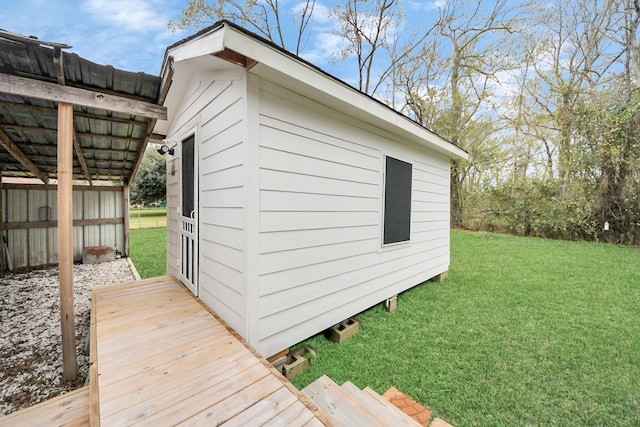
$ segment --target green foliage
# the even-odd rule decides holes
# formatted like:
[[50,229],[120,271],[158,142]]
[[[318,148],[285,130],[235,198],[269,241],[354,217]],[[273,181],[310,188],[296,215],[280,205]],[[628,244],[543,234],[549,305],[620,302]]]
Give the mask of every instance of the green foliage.
[[640,277],[636,267],[640,261],[640,251],[601,243],[569,242],[491,234],[453,231],[452,236],[452,262],[447,280],[443,283],[427,282],[399,295],[397,312],[389,315],[380,304],[356,316],[361,324],[359,332],[346,343],[336,344],[319,335],[302,342],[317,352],[317,362],[292,381],[300,389],[325,373],[340,384],[349,380],[361,387],[369,386],[381,394],[392,385],[429,408],[438,416],[457,426],[596,425],[640,426],[638,379],[640,375],[640,342],[636,339],[640,325]]
[[510,182],[495,188],[491,192],[492,200],[494,207],[486,217],[483,228],[488,231],[507,232],[516,235],[571,240],[594,239],[596,235],[597,224],[589,218],[588,206],[584,206],[574,202],[566,203],[562,198],[560,185],[558,181],[551,181],[527,179],[519,181]]
[[150,145],[146,151],[130,189],[130,203],[136,205],[150,206],[154,204],[159,204],[166,203],[166,158],[156,151],[156,146]]

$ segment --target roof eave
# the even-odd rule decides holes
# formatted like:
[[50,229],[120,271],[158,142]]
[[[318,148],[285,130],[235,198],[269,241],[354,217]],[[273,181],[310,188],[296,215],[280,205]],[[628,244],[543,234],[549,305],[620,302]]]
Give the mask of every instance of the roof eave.
[[167,48],[163,63],[162,74],[164,80],[170,65],[170,57],[176,63],[207,55],[213,55],[228,50],[232,51],[251,59],[256,64],[250,72],[273,79],[274,71],[303,86],[311,93],[324,95],[326,104],[334,106],[342,105],[346,112],[375,125],[391,131],[413,142],[453,159],[469,159],[468,153],[433,132],[381,102],[359,91],[353,87],[279,47],[227,21],[221,21]]

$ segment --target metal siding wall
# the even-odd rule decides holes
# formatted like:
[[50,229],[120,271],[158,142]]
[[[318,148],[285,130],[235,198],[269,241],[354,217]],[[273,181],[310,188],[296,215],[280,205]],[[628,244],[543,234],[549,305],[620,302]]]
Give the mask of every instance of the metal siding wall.
[[[58,261],[57,253],[58,241],[57,228],[51,228],[46,230],[48,234],[47,249],[47,263],[57,263]],[[51,220],[57,220],[58,217],[57,212],[57,191],[53,190],[48,190],[48,198],[51,208]],[[74,240],[75,238],[75,232],[74,234]]]
[[[75,226],[73,228],[74,237],[73,235],[74,245],[74,259],[81,259],[82,255],[82,249],[85,244],[84,243],[85,227]],[[73,191],[73,211],[74,219],[85,219],[84,212],[84,206],[85,192],[79,191]],[[56,246],[54,250],[56,254],[56,263],[57,261],[57,240],[56,242]],[[57,234],[57,228],[54,228],[54,232]],[[78,242],[83,242],[82,244],[78,244]]]
[[[28,262],[30,266],[37,265],[42,265],[47,263],[47,240],[48,236],[47,229],[41,228],[39,229],[32,229],[28,230]],[[48,199],[48,195],[46,190],[27,191],[28,203],[28,222],[44,221],[48,219],[40,219],[40,210],[44,211],[51,206]]]
[[[92,192],[87,192],[84,196],[83,211],[83,219],[96,219],[100,218],[100,195]],[[84,226],[84,247],[99,246],[100,244],[100,226],[96,225]]]
[[[17,190],[15,191],[7,190],[7,194],[6,203],[3,204],[3,208],[6,209],[6,213],[7,223],[27,221],[28,213],[28,199],[26,190]],[[12,258],[14,268],[20,266],[24,266],[28,265],[28,230],[12,230],[8,232],[8,241],[9,253]]]
[[[8,238],[9,252],[14,268],[57,263],[57,227],[49,228],[16,229],[4,231]],[[57,212],[57,190],[48,190],[40,185],[34,185],[33,189],[17,188],[3,188],[2,192],[3,202],[2,206],[4,222],[7,224],[19,222],[36,222],[47,219],[41,218],[41,208],[50,207],[50,215],[48,220],[56,221],[58,217]],[[73,191],[73,211],[74,219],[123,218],[124,210],[122,189],[115,191],[79,190]],[[121,250],[124,250],[124,223],[113,224],[74,226],[74,259],[81,260],[83,248],[87,246],[114,246]]]
[[[99,193],[100,203],[100,218],[113,218],[115,215],[115,200],[114,193]],[[116,246],[115,229],[112,225],[99,225],[100,233],[100,241],[105,243],[105,245],[112,246]]]

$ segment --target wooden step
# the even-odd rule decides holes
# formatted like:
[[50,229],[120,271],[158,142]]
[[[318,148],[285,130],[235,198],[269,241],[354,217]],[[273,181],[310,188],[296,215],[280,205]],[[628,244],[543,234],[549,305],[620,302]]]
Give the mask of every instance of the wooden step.
[[27,408],[18,411],[0,418],[0,427],[21,426],[47,426],[51,427],[68,426],[89,426],[89,391],[88,387],[83,387]]
[[351,426],[355,427],[368,426],[388,426],[390,425],[380,418],[365,405],[362,404],[343,389],[328,377],[324,375],[303,389],[302,392],[309,397],[330,420],[338,427],[346,427]]
[[422,426],[419,422],[410,416],[405,413],[390,402],[385,399],[379,394],[372,389],[367,386],[363,391],[370,394],[381,403],[387,405],[394,411],[412,422],[411,426],[416,427]]
[[388,425],[393,426],[420,427],[420,425],[410,417],[379,395],[373,390],[367,387],[361,390],[351,382],[347,381],[341,386],[346,392],[368,408],[379,417],[385,420]]

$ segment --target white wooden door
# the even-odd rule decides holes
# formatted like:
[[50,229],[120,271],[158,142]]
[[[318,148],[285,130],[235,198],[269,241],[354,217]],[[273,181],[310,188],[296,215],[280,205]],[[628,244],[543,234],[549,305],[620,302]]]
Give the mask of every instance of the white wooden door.
[[194,295],[198,296],[199,259],[198,254],[198,192],[197,149],[193,135],[182,141],[180,150],[181,158],[181,211],[179,216],[180,224],[180,255],[179,278]]

